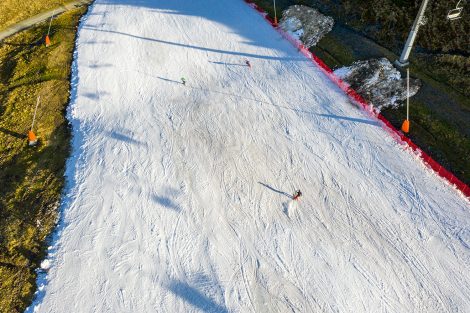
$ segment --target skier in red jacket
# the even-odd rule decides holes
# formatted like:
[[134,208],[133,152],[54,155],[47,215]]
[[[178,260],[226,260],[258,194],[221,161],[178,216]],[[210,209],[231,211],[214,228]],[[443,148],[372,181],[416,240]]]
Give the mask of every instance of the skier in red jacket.
[[294,200],[298,200],[302,195],[301,191],[299,190],[297,190],[294,194],[292,198]]

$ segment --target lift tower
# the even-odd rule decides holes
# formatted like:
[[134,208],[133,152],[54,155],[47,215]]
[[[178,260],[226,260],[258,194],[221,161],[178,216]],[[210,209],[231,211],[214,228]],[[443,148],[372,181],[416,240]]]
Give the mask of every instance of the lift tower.
[[417,16],[410,32],[399,60],[394,63],[401,67],[405,67],[409,65],[408,59],[415,40],[420,26],[425,24],[426,20],[424,14],[425,11],[428,4],[429,0],[424,0],[421,5]]

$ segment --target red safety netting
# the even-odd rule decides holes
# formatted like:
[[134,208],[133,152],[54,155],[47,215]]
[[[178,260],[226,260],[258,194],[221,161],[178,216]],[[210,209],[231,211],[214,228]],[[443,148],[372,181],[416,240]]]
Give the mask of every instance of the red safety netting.
[[407,145],[416,155],[420,157],[424,164],[445,180],[462,192],[465,196],[470,197],[470,187],[461,181],[454,175],[443,167],[423,151],[400,131],[393,126],[383,115],[374,110],[373,106],[364,99],[346,83],[334,74],[333,70],[326,65],[320,58],[312,53],[298,40],[275,25],[273,21],[264,10],[250,0],[244,0],[248,5],[258,11],[275,29],[279,34],[293,45],[306,57],[311,60],[316,65],[341,89],[348,95],[351,100],[371,116],[381,121],[382,128],[388,132],[398,143]]

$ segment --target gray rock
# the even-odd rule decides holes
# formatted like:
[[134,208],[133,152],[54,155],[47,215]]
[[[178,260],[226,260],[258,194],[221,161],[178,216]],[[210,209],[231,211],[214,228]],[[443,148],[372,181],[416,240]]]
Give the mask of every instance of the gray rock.
[[[366,100],[379,110],[386,107],[397,107],[407,97],[406,82],[406,77],[402,78],[400,72],[394,68],[390,61],[385,58],[362,61],[357,61],[350,66],[341,68],[336,70],[335,74],[348,84],[355,90]],[[416,95],[422,83],[417,79],[410,79],[410,97]]]
[[283,12],[279,26],[285,31],[290,33],[300,40],[308,48],[315,46],[322,37],[332,30],[334,23],[333,18],[324,15],[315,9],[301,5],[293,5]]

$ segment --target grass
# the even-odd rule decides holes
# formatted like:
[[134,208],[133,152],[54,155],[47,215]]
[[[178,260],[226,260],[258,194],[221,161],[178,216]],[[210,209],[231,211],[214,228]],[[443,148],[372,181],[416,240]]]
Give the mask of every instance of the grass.
[[46,0],[23,1],[13,0],[2,0],[0,3],[0,31],[19,22],[26,19],[45,11],[51,10],[61,5],[71,2],[71,0],[52,0],[54,1]]
[[[7,39],[0,46],[0,247],[0,313],[22,312],[30,304],[35,290],[36,269],[45,254],[46,239],[51,233],[57,220],[57,208],[64,180],[65,161],[69,153],[70,130],[64,114],[69,98],[71,65],[76,29],[79,19],[86,9],[82,7],[60,15],[53,24],[51,35],[52,45],[46,49],[42,39],[49,25],[45,23]],[[32,148],[27,145],[26,134],[31,125],[34,108],[38,94],[41,98],[36,121],[35,131],[39,138],[39,145]]]
[[[444,120],[424,103],[410,98],[410,107],[413,113],[410,119],[410,130],[409,137],[422,149],[429,154],[448,170],[449,170],[462,180],[468,184],[470,181],[470,138],[463,136],[460,130],[455,126]],[[406,109],[404,106],[397,109],[388,109],[382,112],[387,119],[398,129],[406,116]]]
[[330,36],[326,36],[315,47],[312,47],[312,51],[326,63],[331,69],[337,68],[343,66],[347,64],[352,64],[355,60],[354,56],[348,49],[344,49],[344,44],[338,41],[334,38]]

